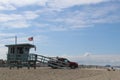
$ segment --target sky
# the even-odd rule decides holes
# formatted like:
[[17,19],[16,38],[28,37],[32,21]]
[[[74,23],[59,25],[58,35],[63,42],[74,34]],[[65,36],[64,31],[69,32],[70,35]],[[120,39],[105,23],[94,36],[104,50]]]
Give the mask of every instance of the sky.
[[33,44],[33,42],[28,41],[29,36],[34,38],[34,45],[36,45],[37,49],[36,51],[31,50],[37,54],[38,54],[46,56],[58,56],[67,57],[68,59],[76,61],[81,64],[94,64],[105,65],[109,64],[114,65],[120,65],[120,11],[120,0],[19,0],[21,1],[15,0],[0,0],[0,59],[6,59],[7,49],[4,45],[9,44],[14,44],[15,42],[15,36],[17,36],[17,42],[18,44],[23,43],[29,43]]

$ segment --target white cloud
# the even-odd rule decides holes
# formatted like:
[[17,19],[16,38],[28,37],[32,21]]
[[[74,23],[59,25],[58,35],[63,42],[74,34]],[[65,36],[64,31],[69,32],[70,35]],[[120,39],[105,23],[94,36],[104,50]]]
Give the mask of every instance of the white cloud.
[[0,33],[0,37],[7,37],[14,36],[14,34],[12,33]]
[[86,56],[90,56],[92,54],[89,52],[87,52],[83,55],[86,57]]
[[45,6],[45,5],[47,1],[48,0],[19,0],[21,1],[15,0],[0,0],[0,10],[14,10],[18,8],[18,7],[22,7],[32,5],[36,5]]
[[14,21],[10,22],[4,23],[2,24],[4,27],[11,28],[26,28],[30,26],[26,21]]
[[[63,13],[56,15],[58,17],[53,16],[55,17],[48,19],[47,20],[54,23],[58,23],[58,26],[59,24],[61,25],[67,29],[79,29],[89,27],[93,27],[98,24],[108,23],[106,24],[113,23],[119,23],[120,21],[120,17],[119,15],[120,13],[118,12],[120,8],[119,5],[120,4],[106,3],[108,4],[104,4],[100,6],[92,5],[88,5],[80,8],[80,11],[79,9],[72,11],[68,10],[68,11],[64,13],[64,11],[62,11]],[[58,29],[59,29],[59,25],[58,27],[57,25]]]
[[16,16],[4,14],[0,14],[0,22],[7,22],[7,21],[15,19]]
[[[46,30],[59,31],[64,31],[70,29],[79,29],[88,27],[92,27],[97,24],[108,23],[113,23],[120,22],[119,12],[118,14],[117,12],[119,9],[119,5],[117,4],[118,5],[110,3],[109,3],[105,5],[100,6],[92,5],[85,5],[87,4],[94,4],[103,2],[107,1],[111,1],[109,0],[86,0],[88,1],[82,0],[28,0],[22,1],[24,0],[19,1],[15,0],[6,0],[4,1],[0,1],[0,6],[1,8],[2,4],[4,5],[9,5],[19,7],[21,7],[30,5],[34,6],[39,5],[46,5],[47,8],[41,8],[41,10],[31,11],[20,11],[19,13],[7,14],[1,13],[0,16],[0,22],[3,24],[0,24],[0,26],[4,27],[19,28],[27,28],[30,26],[36,26],[40,25],[40,22],[40,21],[44,22],[45,25],[41,25],[41,26],[45,26],[44,27],[45,28],[49,28]],[[74,6],[75,5],[83,5],[85,6],[79,6],[80,8],[73,11],[67,10],[68,11],[64,11],[64,9],[56,12],[54,8],[58,9],[67,8]],[[38,22],[38,23],[33,21],[37,20]],[[42,27],[40,27],[40,28],[44,28]]]
[[16,8],[8,2],[10,1],[8,0],[0,0],[0,10],[15,10]]
[[71,7],[77,5],[91,4],[102,3],[100,2],[111,1],[109,0],[86,0],[88,1],[84,0],[19,0],[21,1],[15,0],[1,0],[0,3],[0,10],[14,10],[18,8],[19,7],[21,7],[33,5],[44,6],[45,7],[54,8],[58,9]]
[[7,5],[6,3],[6,5],[0,4],[0,10],[16,10],[16,8],[15,7],[11,5]]
[[0,22],[3,24],[0,24],[2,28],[3,27],[4,29],[4,27],[13,28],[25,28],[30,26],[30,24],[28,22],[31,20],[33,20],[39,17],[38,13],[36,12],[28,11],[23,12],[18,14],[2,14],[1,12],[0,17]]
[[18,14],[2,14],[1,12],[0,17],[0,22],[4,22],[11,21],[22,20],[20,21],[25,20],[32,20],[38,17],[39,16],[36,12],[30,11],[26,11]]
[[37,0],[19,0],[21,1],[15,0],[10,0],[9,3],[16,6],[20,7],[30,5],[35,4],[39,1]]
[[63,8],[66,8],[71,7],[76,5],[80,5],[93,4],[104,2],[109,0],[52,0],[48,2],[48,6],[54,8],[59,8],[57,9],[61,8],[59,9]]
[[23,17],[28,20],[32,20],[37,18],[39,15],[37,14],[37,10],[36,12],[30,11],[26,11],[23,13]]

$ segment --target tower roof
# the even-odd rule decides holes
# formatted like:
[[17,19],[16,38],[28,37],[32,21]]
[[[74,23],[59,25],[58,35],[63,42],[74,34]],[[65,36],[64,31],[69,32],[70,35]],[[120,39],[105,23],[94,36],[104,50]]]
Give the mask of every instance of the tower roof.
[[23,43],[25,44],[16,44],[4,45],[7,47],[26,47],[26,46],[31,48],[35,48],[35,45],[27,43]]

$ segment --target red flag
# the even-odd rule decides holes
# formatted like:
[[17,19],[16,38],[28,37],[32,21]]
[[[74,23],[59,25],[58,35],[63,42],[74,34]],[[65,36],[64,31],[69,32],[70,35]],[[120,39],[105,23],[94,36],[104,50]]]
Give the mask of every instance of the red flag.
[[33,37],[29,37],[28,39],[29,41],[33,41]]

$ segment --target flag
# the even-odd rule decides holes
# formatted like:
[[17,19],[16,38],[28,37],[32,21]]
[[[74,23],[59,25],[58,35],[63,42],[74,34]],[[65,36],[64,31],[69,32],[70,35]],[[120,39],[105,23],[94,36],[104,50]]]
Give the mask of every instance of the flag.
[[33,41],[33,37],[29,37],[28,39],[29,41]]

